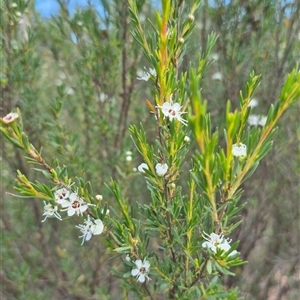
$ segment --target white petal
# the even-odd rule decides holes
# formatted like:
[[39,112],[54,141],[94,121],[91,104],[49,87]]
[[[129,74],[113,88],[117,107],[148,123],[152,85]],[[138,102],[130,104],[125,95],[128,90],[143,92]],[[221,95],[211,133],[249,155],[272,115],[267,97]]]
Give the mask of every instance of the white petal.
[[92,236],[91,232],[87,232],[85,235],[85,240],[88,241],[90,240]]
[[64,208],[69,207],[70,206],[70,202],[67,200],[58,200],[57,203],[58,203]]
[[67,211],[68,216],[73,216],[75,214],[75,210],[73,209],[68,209],[68,213]]
[[178,112],[181,108],[181,107],[179,103],[174,103],[173,106],[174,111]]
[[150,267],[150,265],[149,261],[146,260],[145,259],[143,264],[146,270],[147,271]]
[[164,115],[164,116],[168,117],[170,115],[169,111],[174,109],[172,107],[172,106],[169,102],[165,102],[162,107],[162,112]]
[[138,167],[138,171],[142,173],[145,173],[145,169],[147,169],[148,171],[149,168],[147,164],[145,163],[141,163]]
[[141,274],[138,278],[137,280],[142,283],[145,282],[146,278],[144,274]]
[[140,268],[143,267],[143,264],[141,260],[139,259],[140,260],[136,260],[135,263],[138,269],[142,269]]
[[79,198],[77,193],[71,193],[69,196],[69,198],[71,202],[75,200],[80,200],[77,198]]
[[222,250],[227,251],[232,247],[226,242],[227,243],[223,243],[217,246],[219,248]]
[[86,204],[82,204],[79,209],[81,213],[87,210],[88,206]]
[[132,277],[133,276],[137,276],[139,273],[139,269],[133,269],[131,272]]
[[92,225],[92,231],[93,235],[98,235],[102,233],[104,228],[103,222],[99,219],[97,219],[93,222],[95,222],[95,225]]

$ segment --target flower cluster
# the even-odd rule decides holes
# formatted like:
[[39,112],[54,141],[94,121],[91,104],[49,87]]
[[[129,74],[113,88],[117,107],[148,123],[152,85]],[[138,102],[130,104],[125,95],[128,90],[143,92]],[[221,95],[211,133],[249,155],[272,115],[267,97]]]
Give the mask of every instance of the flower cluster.
[[66,188],[61,188],[55,192],[55,198],[58,204],[60,204],[64,209],[61,210],[63,211],[67,211],[68,216],[73,216],[74,214],[81,215],[82,215],[83,212],[87,210],[88,206],[92,206],[93,204],[86,203],[82,198],[80,198],[78,194],[73,192],[69,192]]
[[[207,249],[207,248],[211,250],[212,252],[217,253],[217,248],[225,252],[226,252],[231,249],[230,242],[232,241],[223,237],[225,236],[212,233],[209,235],[208,234],[204,232],[204,236],[203,236],[206,241],[202,243],[202,247]],[[235,250],[234,250],[228,255],[230,256],[234,255],[238,252]]]
[[[92,206],[93,204],[86,203],[78,194],[74,192],[70,192],[67,188],[59,188],[54,194],[55,199],[56,203],[60,205],[63,209],[59,211],[67,211],[68,216],[78,215],[82,215],[88,208],[88,206]],[[104,228],[103,222],[99,219],[95,219],[91,220],[89,214],[86,220],[84,220],[84,224],[74,226],[82,231],[82,235],[78,238],[82,238],[82,245],[85,241],[89,241],[93,235],[98,235],[102,233]],[[41,221],[44,222],[48,218],[54,217],[60,220],[63,220],[58,212],[58,207],[44,201],[44,211],[43,215],[45,218]],[[96,200],[101,201],[103,197],[100,195],[96,195]],[[106,211],[106,215],[110,214],[108,208]],[[104,213],[103,209],[101,213]]]

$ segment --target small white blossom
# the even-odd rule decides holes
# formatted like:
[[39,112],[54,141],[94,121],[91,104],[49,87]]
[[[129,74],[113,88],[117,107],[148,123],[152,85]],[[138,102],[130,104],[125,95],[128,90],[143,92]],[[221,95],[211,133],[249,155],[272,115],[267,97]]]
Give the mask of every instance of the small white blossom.
[[239,143],[238,144],[234,144],[232,147],[232,153],[234,156],[241,157],[246,157],[247,155],[247,146],[245,144]]
[[138,80],[142,80],[147,81],[149,80],[151,76],[154,77],[156,77],[157,73],[156,75],[156,70],[152,68],[149,68],[148,72],[147,70],[144,66],[144,68],[146,71],[141,77],[137,77]]
[[148,277],[149,267],[150,269],[150,264],[145,258],[143,262],[141,261],[143,260],[137,260],[134,262],[136,266],[136,268],[132,269],[131,274],[132,276],[137,277],[137,281],[141,283],[143,283],[147,280],[152,280]]
[[85,220],[83,225],[76,225],[75,227],[79,229],[84,234],[78,238],[82,238],[82,242],[81,246],[84,242],[85,241],[89,241],[93,235],[98,235],[102,233],[104,228],[103,222],[99,219],[96,219],[92,221],[91,222],[89,214],[86,220]]
[[89,205],[93,205],[87,203],[80,198],[77,193],[71,193],[68,198],[68,200],[66,199],[57,201],[64,209],[61,211],[67,211],[68,216],[72,216],[76,213],[78,215],[82,215],[83,212],[87,210],[88,206]]
[[185,142],[188,143],[190,142],[190,137],[189,136],[185,136],[184,139]]
[[219,60],[219,54],[217,53],[213,53],[210,55],[211,59],[213,59],[215,61]]
[[253,108],[257,106],[258,106],[258,100],[256,98],[252,98],[249,103],[248,106],[249,107]]
[[65,89],[65,93],[68,95],[73,95],[75,93],[73,89],[71,88],[73,87],[66,87]]
[[248,119],[247,121],[249,125],[254,126],[258,125],[259,120],[259,116],[257,115],[249,115]]
[[187,113],[185,112],[180,112],[180,109],[183,107],[178,103],[173,103],[171,99],[170,102],[164,102],[162,106],[156,106],[156,107],[161,109],[165,119],[165,117],[168,117],[171,121],[174,119],[176,119],[182,123],[182,124],[187,125],[187,121],[182,118],[181,115]]
[[44,211],[43,216],[45,216],[45,218],[40,222],[43,222],[48,218],[54,217],[60,220],[62,220],[62,219],[58,212],[57,213],[58,207],[56,206],[54,206],[50,203],[46,204],[45,200],[44,202],[43,200],[44,204]]
[[148,73],[144,73],[144,75],[140,77],[137,77],[138,80],[142,80],[147,81],[150,79],[151,75]]
[[132,156],[128,155],[127,157],[126,155],[126,161],[130,162],[131,160],[132,162]]
[[62,188],[58,190],[53,194],[55,195],[55,199],[57,202],[60,201],[68,199],[68,198],[70,194],[70,193],[66,188]]
[[[217,248],[226,252],[231,248],[230,244],[231,240],[224,238],[224,236],[222,235],[218,235],[214,233],[211,233],[209,236],[208,234],[204,232],[204,237],[206,241],[202,243],[202,247],[204,248],[208,248],[215,253],[217,253]],[[235,250],[234,250],[228,255],[230,256],[234,255],[238,252]]]
[[98,99],[96,101],[98,102],[99,100],[102,104],[103,103],[108,99],[108,95],[104,93],[101,92]]
[[220,80],[220,82],[223,78],[223,77],[222,73],[218,72],[217,72],[213,74],[211,78],[213,79],[211,80]]
[[261,127],[265,126],[265,125],[267,121],[267,116],[260,116],[260,118],[258,122],[258,125],[263,126]]
[[129,156],[133,155],[132,154],[132,152],[130,151],[126,151],[126,153],[125,154]]
[[11,123],[19,117],[18,113],[10,112],[12,113],[7,114],[5,117],[1,118],[4,123],[7,124]]
[[141,163],[138,167],[138,171],[142,173],[145,173],[145,169],[149,170],[149,168],[147,164],[145,163]]
[[157,163],[155,167],[156,171],[156,173],[160,176],[164,176],[168,170],[168,165],[166,163],[164,164]]
[[249,115],[248,120],[247,120],[249,125],[254,126],[263,126],[265,125],[267,120],[267,116],[257,115]]

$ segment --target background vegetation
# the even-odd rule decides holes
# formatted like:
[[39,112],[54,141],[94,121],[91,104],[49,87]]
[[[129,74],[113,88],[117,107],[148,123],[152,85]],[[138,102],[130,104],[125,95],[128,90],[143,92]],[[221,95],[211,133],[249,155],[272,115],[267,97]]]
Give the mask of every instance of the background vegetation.
[[[114,199],[104,185],[111,177],[118,180],[123,188],[122,193],[134,201],[147,202],[150,198],[143,181],[134,170],[142,161],[134,147],[128,129],[129,124],[137,124],[142,121],[151,139],[151,116],[145,100],[152,95],[151,84],[135,79],[143,72],[145,63],[140,47],[130,35],[131,26],[127,1],[101,1],[104,10],[98,13],[90,5],[70,15],[62,1],[60,13],[49,20],[42,19],[34,10],[33,2],[15,1],[1,1],[1,116],[5,115],[16,107],[21,107],[25,130],[33,143],[49,161],[58,159],[62,165],[67,165],[70,177],[83,176],[92,182],[95,194],[102,194],[105,202],[114,207]],[[3,140],[1,135],[1,299],[120,299],[120,295],[126,295],[116,278],[112,277],[111,264],[118,270],[118,259],[114,259],[97,237],[81,247],[73,219],[69,223],[52,220],[42,223],[42,203],[37,200],[20,199],[7,193],[12,193],[17,169],[32,179],[39,178],[37,172],[31,171],[21,153]],[[184,68],[205,48],[208,34],[214,31],[219,37],[211,59],[215,61],[207,73],[203,85],[203,95],[208,100],[214,126],[223,126],[222,112],[228,99],[238,106],[238,95],[252,70],[262,75],[262,82],[256,94],[257,103],[256,114],[266,114],[268,106],[275,101],[285,76],[299,62],[300,44],[300,4],[296,1],[253,0],[249,1],[237,0],[226,4],[222,1],[204,1],[195,18],[196,28],[186,50]],[[239,287],[246,299],[296,299],[300,296],[299,285],[300,262],[299,257],[299,103],[291,108],[281,120],[274,147],[250,181],[245,184],[243,198],[248,204],[242,212],[244,221],[232,238],[240,240],[239,250],[249,263],[238,270],[235,278],[223,278],[227,286]],[[138,1],[142,19],[153,18],[154,5],[149,1]],[[132,160],[126,159],[128,150],[132,152]]]

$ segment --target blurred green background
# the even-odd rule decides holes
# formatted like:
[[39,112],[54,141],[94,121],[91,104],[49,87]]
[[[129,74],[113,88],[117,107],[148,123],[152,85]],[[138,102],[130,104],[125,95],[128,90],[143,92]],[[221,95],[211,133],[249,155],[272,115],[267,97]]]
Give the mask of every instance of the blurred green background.
[[[120,182],[124,194],[133,201],[148,202],[150,197],[143,182],[134,169],[142,162],[129,136],[128,125],[142,122],[150,140],[154,138],[153,118],[144,100],[151,99],[153,83],[136,80],[143,74],[143,66],[150,67],[143,57],[141,50],[130,34],[131,26],[127,1],[110,0],[100,1],[101,11],[87,5],[70,14],[65,2],[59,1],[59,12],[51,18],[43,19],[35,10],[33,2],[1,0],[1,99],[0,108],[2,117],[17,107],[21,109],[25,129],[34,145],[50,163],[56,160],[68,167],[70,176],[82,176],[93,183],[94,194],[102,194],[105,202],[114,207],[114,200],[104,185],[112,177]],[[28,165],[21,152],[13,147],[1,137],[1,269],[0,278],[2,299],[127,299],[118,279],[112,277],[111,267],[119,268],[120,260],[107,252],[104,238],[95,238],[81,247],[75,220],[62,223],[53,218],[42,223],[43,203],[35,199],[22,199],[12,195],[17,168],[32,180],[43,178]],[[217,1],[205,1],[195,17],[195,31],[187,42],[186,55],[181,66],[184,71],[206,45],[208,34],[214,31],[219,37],[210,59],[215,61],[204,77],[202,93],[208,101],[214,126],[222,127],[226,100],[231,99],[234,108],[238,106],[239,94],[252,70],[262,75],[262,82],[255,95],[258,105],[254,109],[256,114],[266,114],[271,103],[275,102],[285,76],[300,60],[300,1],[253,0]],[[235,270],[237,276],[223,278],[227,287],[239,287],[245,299],[272,300],[299,299],[300,274],[299,164],[299,102],[281,118],[272,150],[263,161],[255,174],[243,187],[245,191],[242,197],[248,204],[241,214],[244,221],[231,238],[240,240],[239,251],[248,264]],[[153,19],[154,9],[158,7],[154,2],[138,0],[141,20]],[[126,161],[126,151],[132,151],[132,161]]]

